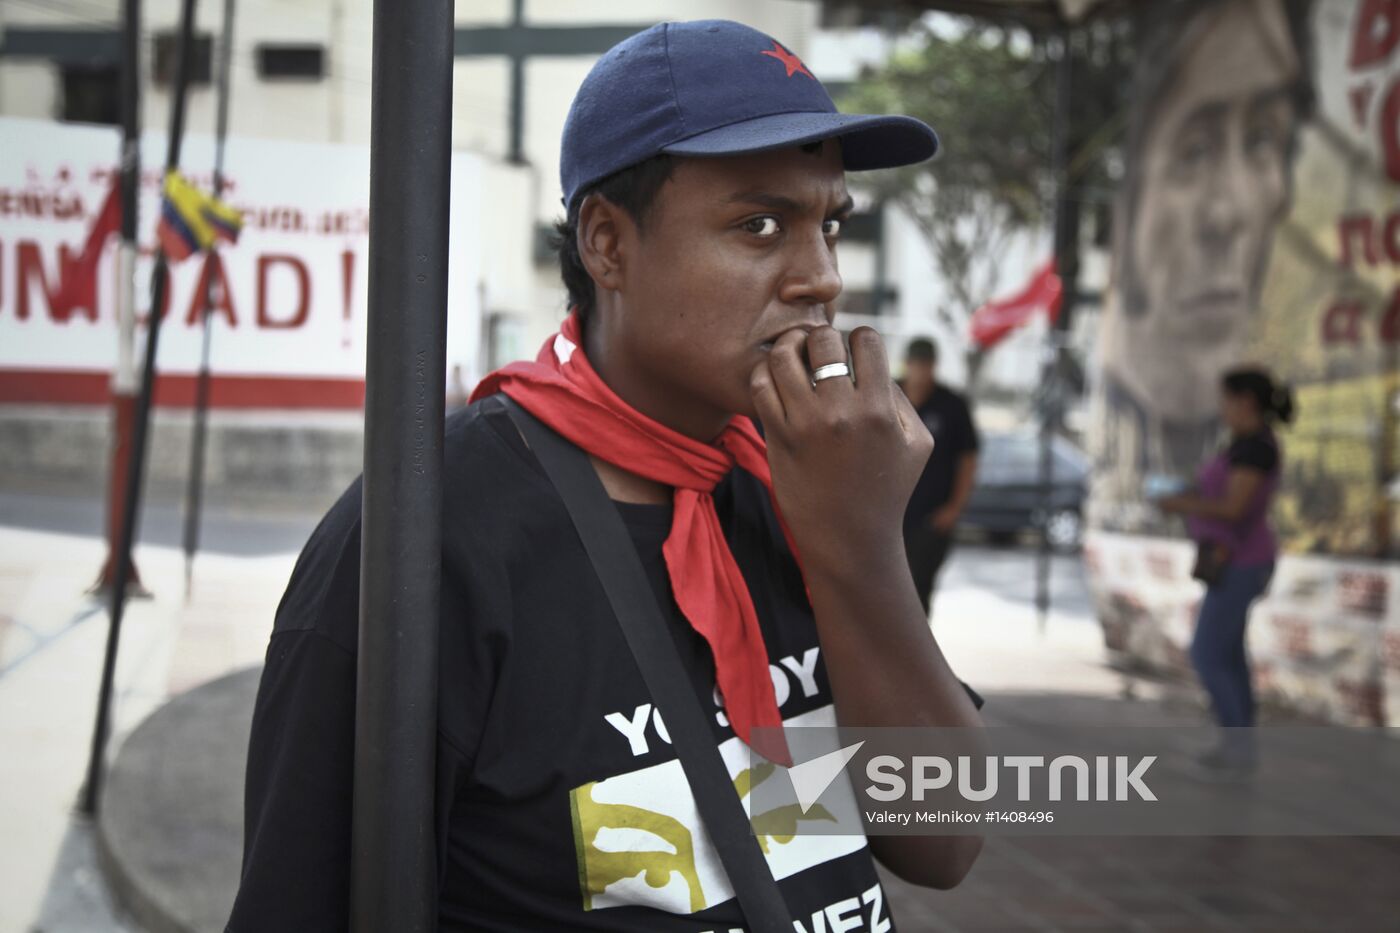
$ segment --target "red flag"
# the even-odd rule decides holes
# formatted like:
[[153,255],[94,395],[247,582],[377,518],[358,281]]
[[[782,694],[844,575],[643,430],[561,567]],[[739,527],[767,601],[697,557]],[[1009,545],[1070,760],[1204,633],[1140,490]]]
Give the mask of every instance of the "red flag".
[[56,315],[71,313],[72,309],[81,307],[90,310],[95,320],[97,308],[97,268],[104,247],[109,236],[118,232],[122,215],[118,184],[115,180],[100,209],[79,256],[66,262],[60,272],[60,285],[52,303]]
[[1055,270],[1056,263],[1054,257],[1038,269],[1021,292],[1011,297],[988,302],[977,309],[971,317],[971,335],[974,342],[983,349],[990,348],[1016,329],[1026,324],[1035,314],[1045,311],[1051,324],[1058,319],[1062,302],[1062,283]]

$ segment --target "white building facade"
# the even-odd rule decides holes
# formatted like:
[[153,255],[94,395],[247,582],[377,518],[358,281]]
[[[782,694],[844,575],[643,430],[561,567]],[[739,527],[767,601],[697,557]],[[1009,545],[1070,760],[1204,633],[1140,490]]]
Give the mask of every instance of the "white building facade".
[[[483,0],[458,6],[453,96],[453,148],[481,157],[477,320],[449,356],[466,360],[464,377],[469,383],[494,365],[532,353],[564,313],[564,294],[547,244],[549,227],[561,212],[557,169],[561,128],[573,95],[599,53],[633,31],[667,19],[732,18],[777,36],[835,90],[893,52],[896,40],[874,28],[836,28],[849,21],[808,0],[620,0],[603,6],[560,0]],[[372,64],[371,3],[342,0],[236,0],[228,130],[232,136],[364,146],[369,143]],[[0,7],[0,116],[83,121],[115,121],[119,83],[120,5],[113,0],[6,0]],[[870,322],[886,334],[894,354],[914,335],[932,335],[944,349],[943,377],[961,385],[967,334],[939,313],[948,298],[927,245],[912,223],[895,210],[868,218],[840,248],[846,287],[844,326]],[[178,1],[151,0],[144,4],[142,118],[148,130],[166,127]],[[222,18],[222,0],[197,2],[195,81],[189,96],[187,127],[192,134],[212,132],[216,103],[213,83]],[[1035,385],[1044,327],[1035,325],[1005,342],[987,360],[981,384],[1021,391]],[[1014,237],[1002,256],[987,257],[1000,291],[1014,291],[1049,253],[1048,234]]]

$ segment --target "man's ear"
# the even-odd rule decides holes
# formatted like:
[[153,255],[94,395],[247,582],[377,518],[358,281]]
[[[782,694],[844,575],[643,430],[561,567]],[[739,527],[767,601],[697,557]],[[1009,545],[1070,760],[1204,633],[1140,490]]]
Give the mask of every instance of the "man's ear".
[[578,227],[576,232],[581,260],[597,287],[616,291],[622,287],[625,267],[623,243],[625,235],[636,225],[627,212],[595,192],[587,196],[580,206]]

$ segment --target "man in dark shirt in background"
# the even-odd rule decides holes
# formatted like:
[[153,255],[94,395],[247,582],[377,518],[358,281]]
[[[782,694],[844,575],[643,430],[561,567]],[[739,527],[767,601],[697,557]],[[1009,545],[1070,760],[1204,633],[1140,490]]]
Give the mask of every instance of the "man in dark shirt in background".
[[906,552],[914,580],[926,613],[930,610],[936,577],[951,548],[954,529],[973,488],[980,441],[964,397],[936,380],[937,346],[928,338],[916,338],[907,346],[903,379],[900,385],[935,440],[934,449],[912,495],[905,514],[904,533]]

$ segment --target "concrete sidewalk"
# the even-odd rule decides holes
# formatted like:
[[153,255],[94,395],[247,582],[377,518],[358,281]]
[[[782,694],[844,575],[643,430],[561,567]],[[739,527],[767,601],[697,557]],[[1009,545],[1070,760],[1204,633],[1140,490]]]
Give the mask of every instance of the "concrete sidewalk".
[[[89,827],[72,813],[86,769],[107,630],[107,607],[85,594],[105,556],[105,545],[97,538],[0,527],[0,750],[0,921],[0,931],[42,930],[51,933],[121,929],[96,873]],[[174,549],[138,547],[137,562],[154,599],[130,602],[124,622],[113,703],[113,751],[134,726],[171,696],[229,671],[261,661],[275,608],[296,555],[292,553],[240,558],[201,555],[195,566],[193,599],[185,603],[183,557]]]

